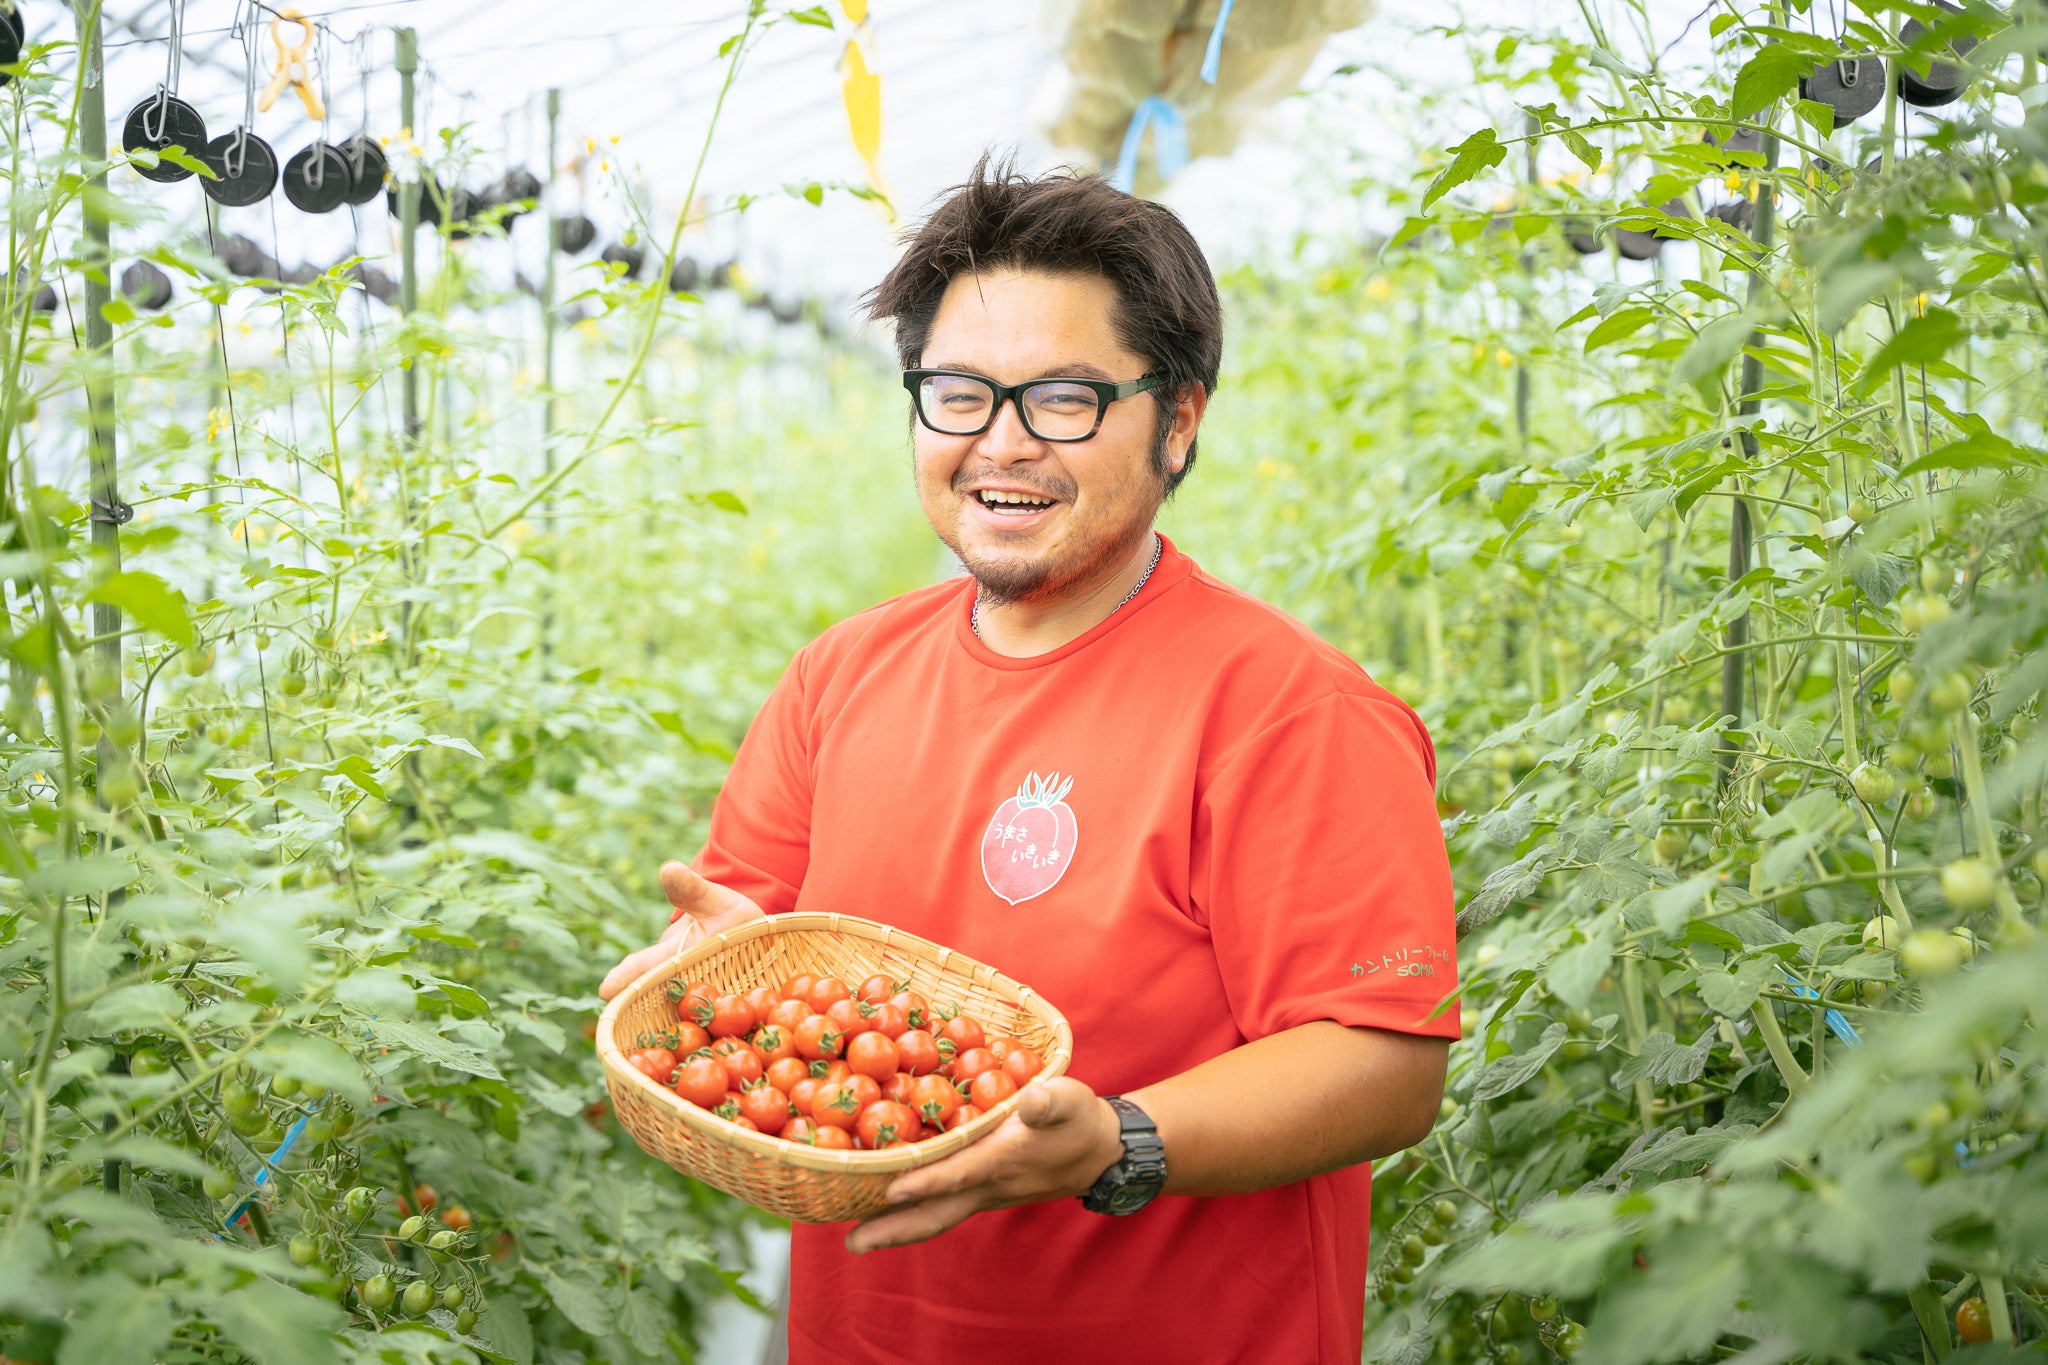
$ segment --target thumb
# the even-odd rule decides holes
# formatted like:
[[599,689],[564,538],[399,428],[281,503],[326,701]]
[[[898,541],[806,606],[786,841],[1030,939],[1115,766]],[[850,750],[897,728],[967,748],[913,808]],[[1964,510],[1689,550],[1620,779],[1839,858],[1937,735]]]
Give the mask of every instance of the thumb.
[[[702,877],[680,860],[671,860],[663,864],[660,875],[664,893],[674,909],[672,924],[688,915],[703,921],[712,921],[727,916],[751,918],[745,911],[759,911],[748,898]],[[726,926],[722,924],[705,924],[706,928],[713,931]]]
[[1023,1087],[1017,1112],[1019,1119],[1028,1127],[1039,1129],[1051,1128],[1075,1120],[1094,1097],[1086,1086],[1068,1077],[1059,1077],[1046,1081],[1033,1080]]

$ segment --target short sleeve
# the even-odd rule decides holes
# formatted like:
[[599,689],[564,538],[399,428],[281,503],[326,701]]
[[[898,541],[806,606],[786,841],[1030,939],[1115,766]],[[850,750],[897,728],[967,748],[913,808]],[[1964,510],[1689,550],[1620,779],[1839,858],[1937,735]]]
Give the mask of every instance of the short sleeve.
[[747,895],[771,915],[793,909],[808,867],[812,788],[809,742],[810,705],[806,694],[806,651],[799,651],[749,727],[713,808],[707,841],[692,866],[706,879]]
[[1242,743],[1198,793],[1191,889],[1194,912],[1210,931],[1229,1005],[1243,1036],[1256,1039],[1318,1019],[1446,1038],[1459,1036],[1457,1009],[1428,1017],[1456,987],[1453,893],[1448,857],[1433,797],[1434,751],[1418,717],[1395,700],[1340,692],[1306,704]]

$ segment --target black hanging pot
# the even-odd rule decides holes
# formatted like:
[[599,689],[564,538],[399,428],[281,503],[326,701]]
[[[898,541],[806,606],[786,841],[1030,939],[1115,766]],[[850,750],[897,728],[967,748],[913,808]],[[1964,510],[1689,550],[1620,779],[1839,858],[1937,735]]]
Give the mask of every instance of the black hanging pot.
[[600,258],[604,263],[623,266],[623,278],[636,279],[644,266],[645,253],[642,248],[621,243],[613,243],[605,247],[600,253]]
[[[22,49],[25,44],[25,26],[19,7],[12,7],[0,12],[0,65],[11,64],[19,60]],[[0,88],[12,81],[11,74],[0,71]]]
[[596,238],[596,226],[587,216],[577,214],[554,219],[553,234],[555,247],[566,255],[578,255],[589,248]]
[[45,284],[38,288],[33,298],[32,306],[35,311],[53,314],[58,305],[58,295],[53,285]]
[[349,167],[349,185],[344,197],[345,202],[353,206],[361,206],[370,202],[383,190],[388,168],[387,159],[377,142],[363,133],[358,133],[338,145]]
[[669,279],[669,287],[672,292],[679,293],[693,292],[696,288],[699,280],[699,267],[695,261],[686,257],[678,257],[671,269]]
[[1707,215],[1745,233],[1749,232],[1754,220],[1754,203],[1746,198],[1714,206],[1707,210]]
[[463,225],[488,206],[487,202],[480,196],[458,186],[447,191],[447,212],[450,225],[449,237],[455,240],[465,239],[472,235],[472,230]]
[[303,262],[297,265],[281,268],[277,277],[282,283],[298,285],[308,284],[320,277],[323,272],[316,266]]
[[293,206],[308,214],[323,214],[333,211],[345,203],[353,185],[348,159],[338,147],[317,140],[293,155],[283,168],[284,195]]
[[542,196],[544,188],[538,177],[528,170],[522,167],[509,170],[486,192],[487,202],[505,210],[500,221],[508,226],[518,217],[533,208]]
[[214,249],[215,254],[229,273],[240,278],[276,278],[280,272],[279,264],[251,238],[238,234],[228,234],[218,241]]
[[[1970,73],[1958,65],[1937,59],[1931,62],[1926,78],[1916,75],[1908,64],[1901,62],[1898,74],[1900,98],[1917,107],[1938,107],[1952,102],[1960,97],[1970,82]],[[1926,33],[1926,26],[1916,19],[1908,19],[1900,29],[1899,38],[1902,45],[1910,47]],[[1977,45],[1975,37],[1959,36],[1945,50],[1958,58],[1966,56]],[[1961,7],[1950,0],[1935,0],[1937,7],[1949,13],[1963,13]]]
[[275,188],[279,172],[275,153],[267,142],[244,128],[211,139],[197,157],[219,178],[201,182],[204,193],[217,203],[236,207],[252,205],[266,198]]
[[802,300],[791,300],[786,302],[770,301],[769,312],[779,324],[786,326],[801,322],[806,314]]
[[731,287],[734,262],[729,261],[720,263],[712,268],[709,278],[709,285],[713,290],[724,289]]
[[[168,92],[161,90],[132,108],[125,120],[122,145],[129,152],[144,150],[160,152],[174,145],[196,156],[207,146],[208,140],[204,120],[194,107]],[[136,167],[137,172],[145,178],[158,183],[171,183],[190,177],[193,172],[170,161],[161,161],[153,167]]]
[[[1616,230],[1617,249],[1624,258],[1637,261],[1652,259],[1660,253],[1664,240],[1683,235],[1667,228],[1660,228],[1644,232],[1624,228]],[[1662,212],[1673,217],[1691,217],[1682,199],[1673,199],[1662,206]]]
[[1606,248],[1594,230],[1595,225],[1593,220],[1582,218],[1565,218],[1558,224],[1568,243],[1577,254],[1589,256],[1602,253]]
[[[446,196],[437,179],[430,182],[422,181],[418,188],[417,222],[422,225],[439,226],[442,203]],[[402,185],[395,180],[388,189],[386,194],[390,215],[394,218],[402,217],[401,193]]]
[[1834,126],[1841,127],[1869,114],[1882,103],[1886,80],[1886,69],[1883,57],[1873,54],[1841,57],[1823,64],[1800,82],[1800,97],[1827,105],[1834,111]]
[[168,304],[172,296],[172,282],[160,268],[148,261],[135,261],[124,270],[119,281],[121,294],[135,308],[147,311],[160,310]]

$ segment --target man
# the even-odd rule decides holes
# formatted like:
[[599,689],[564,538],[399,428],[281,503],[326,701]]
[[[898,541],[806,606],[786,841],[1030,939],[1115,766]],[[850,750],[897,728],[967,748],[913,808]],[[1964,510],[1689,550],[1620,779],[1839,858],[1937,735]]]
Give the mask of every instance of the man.
[[1416,714],[1296,621],[1210,577],[1151,528],[1162,503],[1189,470],[1221,355],[1221,309],[1205,258],[1175,215],[1090,177],[1027,178],[984,160],[924,223],[868,304],[893,323],[911,397],[915,483],[926,517],[972,575],[904,595],[843,622],[800,651],[743,741],[696,864],[662,869],[676,924],[605,978],[605,997],[685,947],[765,912],[835,909],[891,923],[993,965],[1044,994],[1073,1024],[1074,1056],[1065,1076],[1027,1085],[1017,1113],[973,1147],[896,1179],[891,1210],[855,1226],[794,1228],[789,1332],[793,1365],[881,1361],[1354,1362],[1360,1358],[1372,1159],[1416,1143],[1436,1119],[1456,1010],[1432,1013],[1455,988],[1450,876],[1432,796],[1434,751]]

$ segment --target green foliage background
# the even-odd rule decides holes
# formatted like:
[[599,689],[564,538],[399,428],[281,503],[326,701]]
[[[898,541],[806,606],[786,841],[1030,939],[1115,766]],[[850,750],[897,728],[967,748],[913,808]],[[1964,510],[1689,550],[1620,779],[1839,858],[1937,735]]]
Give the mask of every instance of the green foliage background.
[[[1662,35],[1625,7],[1583,9],[1564,31],[1437,33],[1472,48],[1472,90],[1417,117],[1450,151],[1363,149],[1338,197],[1406,220],[1388,245],[1305,238],[1290,256],[1226,272],[1227,375],[1167,529],[1205,565],[1302,617],[1419,708],[1433,731],[1461,910],[1464,1032],[1438,1132],[1376,1171],[1371,1359],[1995,1360],[2047,1336],[2043,942],[2044,429],[2048,143],[2038,14],[1875,5],[1853,11],[1840,49],[1813,15],[1722,8],[1706,19],[1713,69],[1662,68]],[[745,1210],[644,1158],[609,1120],[587,1043],[597,973],[662,924],[653,869],[694,846],[733,745],[791,652],[833,620],[932,577],[938,556],[909,492],[899,391],[876,348],[747,326],[738,309],[586,272],[547,473],[524,307],[444,239],[410,319],[367,310],[341,274],[267,293],[235,280],[116,170],[114,200],[185,292],[161,317],[110,303],[111,348],[75,344],[76,283],[97,265],[77,228],[91,172],[44,50],[1,98],[12,126],[48,128],[40,158],[12,137],[4,395],[8,703],[0,974],[0,1353],[49,1362],[688,1359],[704,1305],[738,1290]],[[1978,37],[1975,89],[1901,141],[1899,107],[1840,132],[1797,98],[1797,78],[1841,49],[1899,55],[1905,17]],[[139,510],[114,559],[91,549],[82,383],[114,378],[123,493]],[[407,1315],[364,1290],[378,1276],[460,1292],[459,1304]],[[98,668],[94,601],[126,612],[121,675]],[[423,433],[410,447],[393,414],[402,365],[419,375]],[[1959,1349],[1955,1310],[1981,1297],[1999,1341]],[[1620,229],[1669,234],[1654,267],[1613,257]],[[1343,72],[1320,98],[1340,128],[1348,89],[1375,98],[1377,74]],[[396,1201],[425,1182],[440,1202],[410,1238]],[[475,152],[455,129],[431,156],[454,176]],[[55,314],[8,281],[68,280]],[[1774,138],[1746,152],[1702,142],[1737,125]],[[738,64],[781,18],[764,12],[727,53]],[[1745,200],[1755,235],[1705,212]],[[1579,257],[1560,226],[1611,244]]]

